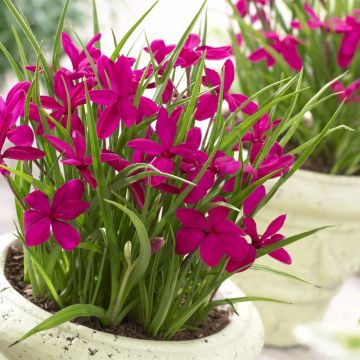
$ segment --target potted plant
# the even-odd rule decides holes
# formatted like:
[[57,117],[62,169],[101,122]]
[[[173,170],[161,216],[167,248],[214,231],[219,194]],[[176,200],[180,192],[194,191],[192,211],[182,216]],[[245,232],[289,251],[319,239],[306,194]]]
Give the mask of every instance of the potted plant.
[[[323,101],[318,94],[297,114],[287,110],[282,119],[275,119],[270,115],[275,106],[291,98],[295,104],[301,89],[300,75],[273,83],[274,94],[260,106],[250,98],[231,90],[235,70],[229,46],[213,47],[206,45],[206,21],[201,36],[191,32],[206,5],[205,1],[177,44],[167,44],[162,40],[147,41],[141,56],[147,56],[146,64],[141,65],[140,55],[133,59],[123,48],[133,32],[153,7],[149,9],[118,43],[110,56],[102,54],[94,1],[94,36],[85,46],[75,32],[72,36],[61,31],[69,2],[65,3],[54,42],[54,53],[50,64],[24,18],[10,0],[4,1],[38,55],[37,64],[21,69],[8,51],[6,56],[19,78],[5,98],[1,98],[0,169],[15,197],[18,222],[17,234],[1,237],[0,315],[1,351],[10,358],[47,359],[55,354],[60,358],[173,359],[257,359],[263,344],[261,320],[248,300],[281,301],[262,297],[246,297],[228,280],[233,274],[247,270],[258,258],[268,254],[281,261],[290,262],[290,257],[283,247],[322,229],[318,228],[286,238],[279,233],[286,216],[276,216],[270,224],[265,241],[259,242],[251,238],[256,223],[253,214],[275,193],[275,186],[268,194],[263,184],[273,178],[286,179],[294,173],[329,132],[337,115],[308,143],[298,148],[298,157],[286,154],[277,139],[287,134],[296,118]],[[245,136],[250,141],[259,135],[263,141],[253,143],[247,156],[243,155],[241,138]],[[62,48],[72,65],[64,67],[61,61]],[[19,160],[15,169],[8,166],[8,159]],[[6,137],[14,145],[4,146]],[[212,69],[219,62],[220,70]],[[222,111],[227,102],[228,112]]]
[[[245,1],[231,2],[236,26],[231,32],[239,73],[239,86],[244,93],[252,93],[285,76],[296,73],[302,69],[303,83],[310,88],[302,94],[296,106],[300,108],[331,79],[336,79],[325,94],[329,99],[297,120],[299,126],[293,136],[285,136],[279,143],[292,153],[294,148],[305,143],[327,123],[329,114],[336,109],[342,108],[336,124],[343,129],[327,137],[298,172],[275,196],[272,202],[257,215],[258,223],[261,228],[265,227],[269,219],[280,209],[289,215],[285,229],[291,234],[297,232],[318,221],[336,227],[309,237],[299,246],[291,245],[294,264],[291,272],[321,287],[296,286],[287,279],[250,271],[237,281],[247,293],[255,295],[260,292],[269,296],[279,296],[295,303],[291,308],[269,304],[258,304],[265,326],[266,342],[273,345],[292,345],[298,343],[291,332],[296,324],[320,319],[332,298],[347,278],[360,269],[360,257],[358,253],[360,229],[358,218],[360,211],[360,175],[359,94],[359,18],[360,2],[330,1],[288,1],[280,2],[264,1]],[[277,264],[275,268],[280,271],[285,270],[285,266]],[[266,259],[260,264],[273,265],[271,260]],[[268,96],[271,92],[264,92],[258,99]],[[284,103],[278,106],[279,111],[288,104]]]

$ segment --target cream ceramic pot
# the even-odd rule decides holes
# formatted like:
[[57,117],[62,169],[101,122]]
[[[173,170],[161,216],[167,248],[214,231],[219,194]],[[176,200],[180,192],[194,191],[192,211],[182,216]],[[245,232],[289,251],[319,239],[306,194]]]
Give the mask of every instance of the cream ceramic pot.
[[[47,318],[49,314],[28,301],[12,288],[4,276],[4,265],[8,247],[14,240],[14,235],[2,235],[0,241],[0,359],[45,360],[54,359],[81,360],[85,359],[152,360],[253,360],[258,359],[263,346],[263,327],[259,316],[252,303],[240,303],[236,307],[239,316],[233,314],[229,325],[218,333],[202,339],[189,341],[174,342],[139,340],[108,334],[70,323],[65,324],[55,329],[37,334],[10,349],[8,346],[41,321]],[[220,292],[222,297],[236,297],[245,295],[228,280],[222,287]]]
[[249,295],[257,295],[286,300],[294,304],[289,305],[270,303],[255,303],[263,319],[265,330],[265,343],[270,345],[283,346],[297,345],[297,341],[293,334],[294,327],[298,324],[321,319],[329,303],[343,282],[352,274],[360,270],[360,177],[334,176],[300,170],[282,186],[274,197],[256,216],[256,221],[262,232],[268,224],[280,214],[287,213],[288,215],[285,225],[281,232],[286,236],[291,236],[324,225],[334,225],[335,227],[324,230],[287,247],[293,259],[293,264],[289,266],[281,264],[269,257],[263,258],[257,263],[288,272],[321,287],[321,288],[305,284],[263,271],[248,271],[241,275],[237,275],[232,279]]

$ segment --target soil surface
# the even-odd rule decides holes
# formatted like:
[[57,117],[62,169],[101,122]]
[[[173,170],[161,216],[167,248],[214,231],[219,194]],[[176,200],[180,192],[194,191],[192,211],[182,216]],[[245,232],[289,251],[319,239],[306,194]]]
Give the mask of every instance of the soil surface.
[[[21,246],[12,246],[9,250],[5,267],[5,276],[14,289],[27,299],[39,307],[51,313],[53,313],[59,310],[58,305],[50,299],[42,298],[35,298],[32,293],[31,285],[24,283],[23,252]],[[195,330],[185,330],[178,332],[172,340],[178,341],[199,339],[209,336],[218,332],[225,328],[228,324],[230,315],[229,311],[215,309],[209,313],[207,321],[202,327]],[[139,339],[156,340],[161,340],[161,338],[153,338],[148,336],[145,331],[144,327],[140,324],[132,322],[127,319],[120,325],[104,328],[97,318],[79,318],[73,321],[73,322],[90,328],[94,330],[110,333],[116,335]]]
[[311,158],[307,159],[302,166],[301,169],[320,173],[329,174],[331,171],[331,167],[330,165],[326,163],[325,159],[319,157],[315,159]]

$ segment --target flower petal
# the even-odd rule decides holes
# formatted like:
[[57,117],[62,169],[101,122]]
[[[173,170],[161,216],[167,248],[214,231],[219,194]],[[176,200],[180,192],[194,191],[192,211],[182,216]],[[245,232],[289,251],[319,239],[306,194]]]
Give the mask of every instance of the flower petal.
[[223,68],[224,74],[224,93],[230,92],[229,91],[230,89],[235,77],[235,69],[232,60],[228,59],[225,63]]
[[121,118],[124,123],[128,128],[135,123],[137,118],[138,114],[137,110],[131,101],[127,99],[122,99],[118,104],[118,110],[121,115]]
[[59,152],[64,154],[67,158],[74,158],[75,156],[71,147],[65,142],[61,140],[56,137],[51,135],[45,134],[44,136],[47,141]]
[[97,104],[102,105],[110,105],[118,101],[119,98],[117,94],[111,90],[107,89],[103,89],[99,90],[93,90],[89,92],[89,96],[91,100],[92,101]]
[[40,101],[41,105],[44,109],[57,110],[61,110],[65,107],[64,106],[58,103],[54,98],[47,96],[40,96]]
[[285,264],[290,265],[292,262],[291,256],[289,254],[285,249],[281,248],[269,253],[269,257],[270,256],[279,261]]
[[9,148],[3,153],[3,158],[6,158],[16,160],[36,160],[44,157],[45,153],[42,151],[38,149],[28,146],[17,146]]
[[360,38],[360,31],[351,31],[344,34],[338,54],[338,64],[343,68],[347,68],[351,63],[354,57],[359,44]]
[[25,242],[26,246],[32,246],[39,245],[45,242],[49,239],[50,235],[50,226],[51,222],[49,217],[47,217],[40,213],[36,211],[32,210],[27,210],[24,214],[24,224]]
[[164,147],[156,142],[152,140],[146,139],[133,139],[135,140],[130,140],[127,144],[127,146],[133,149],[149,155],[157,155],[161,154],[164,150]]
[[119,125],[121,114],[118,109],[117,103],[114,103],[106,108],[100,115],[97,125],[97,133],[100,139],[105,139],[111,136],[115,131]]
[[227,234],[232,235],[241,236],[245,235],[245,233],[238,225],[231,221],[226,219],[216,223],[212,228],[212,231],[216,232],[218,234]]
[[49,215],[51,210],[50,209],[50,205],[49,198],[42,192],[38,190],[36,190],[31,193],[24,198],[25,202],[32,208],[45,215]]
[[258,233],[257,230],[257,226],[253,218],[245,218],[243,221],[243,223],[245,227],[245,231],[251,238],[251,239],[255,246],[261,246]]
[[68,34],[64,32],[62,32],[62,43],[64,51],[69,57],[71,61],[73,68],[76,69],[78,65],[79,59],[79,52],[78,50],[72,41],[72,40]]
[[163,108],[161,108],[158,114],[156,126],[156,131],[159,138],[161,142],[167,149],[171,147],[173,144],[175,140],[177,127],[176,126],[176,122],[172,121],[169,118],[167,111]]
[[194,116],[195,120],[199,120],[200,121],[205,120],[211,117],[216,113],[218,104],[218,96],[214,94],[205,94],[200,96],[197,106],[196,111]]
[[9,131],[7,135],[8,139],[15,145],[20,146],[31,146],[34,140],[34,135],[32,129],[27,125],[20,125]]
[[[228,104],[230,112],[234,112],[244,103],[250,99],[246,96],[242,94],[231,94],[229,93],[224,95],[224,97]],[[248,115],[252,115],[253,114],[258,110],[258,106],[255,102],[251,101],[248,104],[243,107],[241,111]]]
[[218,237],[218,238],[221,242],[223,249],[227,256],[239,261],[243,259],[245,257],[248,250],[249,245],[245,238],[238,236],[230,234],[221,234],[216,236]]
[[276,234],[283,226],[286,219],[286,214],[282,214],[284,215],[281,215],[271,222],[266,230],[262,236],[261,239],[266,239]]
[[253,246],[249,245],[248,250],[245,256],[242,260],[239,261],[231,258],[228,263],[226,269],[227,272],[242,271],[244,271],[250,267],[254,262],[256,258],[256,250]]
[[52,215],[56,218],[62,220],[72,220],[76,218],[83,213],[89,208],[90,204],[87,202],[79,200],[68,200],[66,201],[65,201],[53,211]]
[[[172,159],[169,159],[164,157],[160,157],[154,159],[151,164],[156,167],[159,171],[164,172],[162,173],[172,174],[174,169],[174,164]],[[167,176],[152,176],[151,179],[151,186],[155,186],[159,185],[167,180]]]
[[224,254],[224,253],[221,242],[219,240],[215,235],[211,234],[209,234],[204,241],[201,242],[200,247],[200,256],[206,265],[213,267],[217,266],[219,263]]
[[[208,211],[209,217],[209,222],[214,225],[218,223],[218,222],[222,222],[226,220],[229,215],[230,211],[227,207],[223,206],[219,206],[212,208]],[[222,201],[222,199],[220,199],[217,201]]]
[[56,220],[52,222],[52,229],[54,236],[55,239],[59,244],[65,251],[70,251],[77,247],[80,242],[80,235],[76,229],[71,225],[62,221]]
[[261,201],[266,195],[266,191],[264,186],[262,185],[258,187],[244,200],[243,206],[244,214],[247,216],[251,215],[251,214],[256,208]]
[[180,255],[184,255],[192,252],[196,250],[205,237],[205,233],[202,231],[197,229],[186,227],[181,227],[176,233],[176,253]]
[[[184,201],[187,204],[192,204],[196,203],[204,197],[207,193],[210,188],[214,185],[215,181],[215,174],[211,171],[207,170],[202,177],[198,183],[190,192],[187,196]],[[195,173],[190,175],[188,180],[192,181],[196,178],[197,174],[198,173]],[[183,187],[186,189],[187,185]]]
[[75,179],[69,181],[64,184],[56,191],[53,199],[52,206],[53,211],[54,211],[59,207],[63,205],[66,201],[73,200],[81,200],[82,197],[84,193],[84,185],[82,181],[80,180]]
[[194,209],[190,208],[179,208],[181,209],[177,209],[176,214],[177,219],[179,220],[181,224],[191,228],[198,228],[202,230],[208,230],[209,227],[206,219],[204,214]]
[[214,161],[214,165],[217,169],[219,173],[219,174],[226,175],[230,175],[234,174],[239,171],[241,167],[241,163],[233,158],[229,156],[223,156],[216,158]]

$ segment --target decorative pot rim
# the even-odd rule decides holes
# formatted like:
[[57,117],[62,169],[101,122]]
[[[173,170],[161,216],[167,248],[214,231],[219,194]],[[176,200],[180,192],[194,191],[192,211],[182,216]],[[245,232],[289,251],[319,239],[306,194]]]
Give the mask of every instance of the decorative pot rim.
[[349,183],[360,187],[360,176],[354,175],[343,175],[335,174],[323,173],[310,170],[300,169],[296,171],[297,176],[305,178],[305,179],[314,178],[324,183],[334,184],[332,183],[341,184],[345,184],[343,183],[349,184]]
[[[165,341],[136,339],[104,332],[92,329],[85,326],[72,323],[66,323],[56,328],[65,335],[71,333],[77,333],[88,334],[88,338],[95,334],[101,334],[103,344],[112,344],[116,341],[121,339],[121,346],[131,349],[138,348],[139,342],[146,347],[150,348],[159,353],[164,352],[185,352],[189,345],[198,351],[202,349],[209,351],[210,346],[215,347],[226,339],[228,340],[238,338],[239,333],[245,332],[249,323],[255,316],[260,325],[263,339],[263,331],[261,321],[255,307],[249,302],[243,302],[235,305],[236,310],[240,316],[231,313],[229,324],[219,332],[200,339],[177,341]],[[30,309],[34,321],[41,321],[48,317],[49,313],[32,303],[15,290],[5,277],[4,271],[7,253],[9,246],[16,242],[14,234],[9,233],[4,235],[0,235],[0,301],[2,296],[5,300],[10,297],[13,299],[13,305],[20,308]],[[222,285],[222,295],[226,296],[230,294],[234,297],[243,296],[244,294],[232,281],[228,280]],[[19,337],[24,334],[15,334]],[[38,325],[34,322],[34,326]]]
[[[356,225],[360,209],[360,176],[329,175],[306,170],[299,170],[289,178],[277,192],[269,204],[267,211],[282,212],[286,209],[289,216],[294,212],[302,217],[295,220],[301,222],[306,221],[312,224],[316,224],[315,221],[321,219],[323,225],[339,225],[339,223],[349,224],[352,227],[360,227],[360,223]],[[269,184],[268,188],[270,188],[276,183],[277,179],[273,179]],[[258,214],[261,217],[262,210]]]

